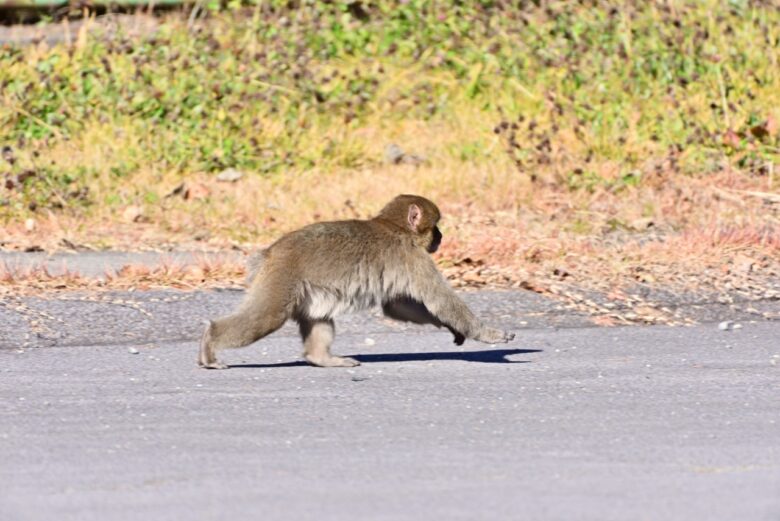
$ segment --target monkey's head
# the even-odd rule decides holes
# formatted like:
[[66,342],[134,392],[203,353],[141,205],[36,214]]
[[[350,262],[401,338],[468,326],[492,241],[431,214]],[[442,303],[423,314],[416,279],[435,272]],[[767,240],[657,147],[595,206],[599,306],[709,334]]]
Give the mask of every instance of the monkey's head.
[[411,234],[416,245],[424,248],[430,253],[434,253],[438,248],[442,239],[442,235],[437,225],[441,217],[440,211],[434,203],[427,199],[420,196],[404,194],[396,197],[381,210],[377,219],[391,224],[406,231]]

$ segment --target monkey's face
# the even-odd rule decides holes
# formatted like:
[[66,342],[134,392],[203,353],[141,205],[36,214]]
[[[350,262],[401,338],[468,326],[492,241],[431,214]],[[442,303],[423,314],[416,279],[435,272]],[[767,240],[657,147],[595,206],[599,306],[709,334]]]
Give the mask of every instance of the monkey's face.
[[436,252],[441,244],[442,234],[437,226],[435,225],[432,230],[431,235],[432,235],[431,240],[426,250],[431,254]]

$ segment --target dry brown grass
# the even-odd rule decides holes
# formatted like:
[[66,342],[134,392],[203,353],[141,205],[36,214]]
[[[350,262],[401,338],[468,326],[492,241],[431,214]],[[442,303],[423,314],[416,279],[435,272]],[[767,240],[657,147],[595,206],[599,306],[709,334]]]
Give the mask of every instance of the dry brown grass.
[[[160,249],[164,246],[215,249],[237,246],[245,250],[269,242],[282,233],[316,220],[368,217],[394,194],[406,192],[423,193],[439,203],[443,210],[445,240],[438,257],[443,267],[471,266],[467,271],[492,270],[506,275],[498,285],[510,285],[536,278],[544,281],[559,271],[583,284],[610,281],[617,284],[635,281],[634,270],[642,269],[645,281],[667,282],[669,268],[679,274],[699,274],[703,266],[727,266],[740,256],[756,259],[756,267],[775,267],[780,259],[780,229],[777,206],[771,195],[761,196],[767,189],[766,182],[727,171],[706,179],[660,174],[657,182],[615,193],[601,187],[592,192],[563,190],[542,180],[533,184],[504,163],[463,169],[463,165],[448,164],[445,158],[430,157],[430,164],[420,166],[384,165],[325,174],[315,170],[270,179],[248,175],[236,184],[217,183],[205,175],[192,176],[185,184],[207,189],[208,195],[201,199],[163,198],[173,187],[159,187],[162,204],[145,206],[139,222],[125,222],[122,213],[100,212],[89,220],[50,213],[29,231],[23,223],[14,223],[5,230],[4,245],[22,249],[34,245],[49,250],[63,248],[63,244],[124,249]],[[143,276],[174,285],[183,273],[167,268]],[[425,142],[421,137],[414,143],[401,145],[425,154],[441,144]],[[125,274],[126,280],[136,280],[142,273]],[[211,269],[214,276],[226,273]]]
[[230,261],[209,259],[202,256],[192,264],[183,264],[171,262],[163,262],[155,266],[128,265],[115,272],[107,272],[99,277],[85,277],[74,271],[66,271],[53,274],[44,267],[31,267],[23,269],[5,264],[0,264],[0,294],[18,295],[37,295],[44,292],[99,291],[121,290],[128,291],[142,291],[158,289],[177,289],[184,290],[207,289],[217,287],[237,287],[242,284],[245,270],[243,264]]

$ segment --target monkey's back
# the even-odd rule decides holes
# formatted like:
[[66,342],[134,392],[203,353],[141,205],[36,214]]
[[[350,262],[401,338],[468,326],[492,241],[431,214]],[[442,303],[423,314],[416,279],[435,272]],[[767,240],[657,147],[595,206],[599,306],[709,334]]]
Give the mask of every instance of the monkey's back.
[[381,304],[383,296],[390,294],[404,294],[409,277],[403,276],[404,265],[403,258],[410,245],[404,243],[404,237],[394,233],[389,233],[386,226],[371,220],[347,220],[312,224],[287,234],[271,245],[265,252],[266,273],[280,273],[285,280],[280,282],[291,291],[295,312],[313,318],[331,318],[342,313],[370,308]]

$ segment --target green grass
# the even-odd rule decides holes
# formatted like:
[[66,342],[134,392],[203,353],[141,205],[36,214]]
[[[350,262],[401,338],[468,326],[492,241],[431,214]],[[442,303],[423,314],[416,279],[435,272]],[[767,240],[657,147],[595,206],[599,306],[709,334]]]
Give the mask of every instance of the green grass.
[[780,160],[780,139],[772,121],[780,121],[780,10],[762,2],[546,2],[543,6],[509,7],[509,2],[408,1],[403,3],[379,0],[346,7],[342,2],[303,1],[293,10],[280,0],[221,11],[188,29],[186,16],[169,16],[152,38],[91,37],[74,46],[0,48],[0,145],[10,147],[12,161],[0,161],[0,175],[9,187],[0,194],[0,217],[9,220],[45,208],[77,212],[135,201],[154,205],[162,195],[150,187],[167,180],[234,167],[259,176],[287,176],[313,169],[323,172],[376,167],[382,161],[375,144],[361,138],[361,131],[373,127],[386,139],[416,140],[401,133],[409,121],[453,135],[443,150],[422,150],[465,169],[487,165],[517,170],[519,178],[540,178],[566,191],[642,189],[655,161],[671,161],[675,175],[705,176],[729,166],[750,177],[768,179],[764,188],[774,189],[771,176]]

